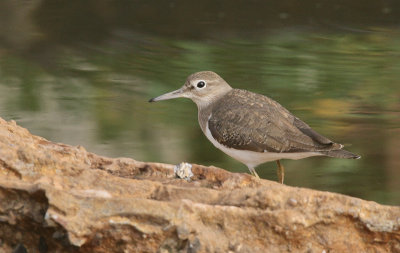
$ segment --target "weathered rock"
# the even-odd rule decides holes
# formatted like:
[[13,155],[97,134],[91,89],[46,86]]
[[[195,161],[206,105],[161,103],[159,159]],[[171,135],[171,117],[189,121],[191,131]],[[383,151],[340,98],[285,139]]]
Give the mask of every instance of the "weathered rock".
[[400,207],[378,205],[377,203],[337,194],[287,186],[265,180],[258,180],[247,174],[231,173],[218,168],[195,165],[191,168],[194,175],[189,182],[175,177],[172,165],[140,162],[125,158],[112,159],[89,153],[83,148],[54,143],[30,134],[26,129],[0,119],[0,252],[57,252],[180,252],[388,252],[400,252]]

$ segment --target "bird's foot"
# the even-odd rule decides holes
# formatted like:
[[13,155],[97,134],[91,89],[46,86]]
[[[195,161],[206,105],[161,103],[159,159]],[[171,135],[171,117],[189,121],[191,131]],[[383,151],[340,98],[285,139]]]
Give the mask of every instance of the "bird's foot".
[[256,177],[257,179],[261,179],[260,178],[254,168],[249,167],[249,169],[252,175]]
[[282,164],[281,166],[280,160],[277,160],[278,169],[277,171],[278,179],[278,183],[279,181],[282,185],[284,181],[284,168]]

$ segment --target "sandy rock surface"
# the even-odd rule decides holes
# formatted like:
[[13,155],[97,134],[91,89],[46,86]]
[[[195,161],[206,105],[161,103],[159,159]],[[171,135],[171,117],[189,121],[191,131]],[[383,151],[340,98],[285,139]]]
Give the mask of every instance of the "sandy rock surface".
[[141,162],[126,158],[107,158],[88,152],[84,148],[55,143],[31,134],[25,129],[12,122],[7,122],[0,118],[0,252],[52,252],[400,252],[400,207],[380,205],[376,203],[338,194],[288,186],[265,180],[258,180],[247,174],[232,173],[215,167],[206,167],[193,164],[191,170],[194,175],[189,181],[175,177],[173,165]]

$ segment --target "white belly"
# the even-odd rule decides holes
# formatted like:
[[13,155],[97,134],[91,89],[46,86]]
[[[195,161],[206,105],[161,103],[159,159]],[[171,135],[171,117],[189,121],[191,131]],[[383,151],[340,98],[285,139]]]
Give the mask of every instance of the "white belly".
[[216,147],[222,151],[226,154],[239,161],[246,165],[248,167],[253,168],[260,164],[267,162],[274,161],[282,159],[291,159],[295,160],[313,156],[321,156],[322,154],[315,152],[309,152],[289,153],[259,152],[244,150],[240,150],[227,147],[221,144],[216,140],[213,137],[208,127],[208,122],[206,126],[206,131],[205,135],[213,144]]

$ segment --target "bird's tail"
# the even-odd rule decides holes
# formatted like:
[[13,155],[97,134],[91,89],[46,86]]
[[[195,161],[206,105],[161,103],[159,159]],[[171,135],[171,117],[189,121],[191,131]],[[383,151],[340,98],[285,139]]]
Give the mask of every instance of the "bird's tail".
[[362,157],[358,155],[342,149],[340,149],[338,150],[325,151],[319,152],[327,156],[332,157],[338,158],[353,159],[359,159]]

